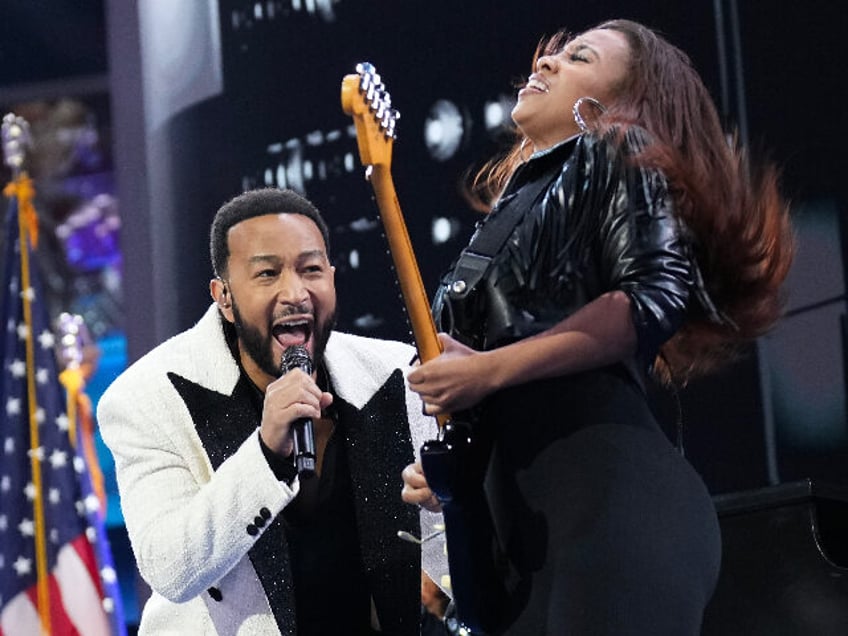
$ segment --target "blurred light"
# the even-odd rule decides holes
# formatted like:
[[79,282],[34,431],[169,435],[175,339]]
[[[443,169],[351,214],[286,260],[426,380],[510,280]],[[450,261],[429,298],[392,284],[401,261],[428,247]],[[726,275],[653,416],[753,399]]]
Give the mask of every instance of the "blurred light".
[[445,161],[454,155],[462,142],[464,131],[463,118],[457,106],[448,100],[438,100],[431,108],[425,122],[424,135],[425,144],[431,156],[438,161]]
[[431,232],[431,238],[434,245],[444,244],[456,235],[459,229],[459,223],[454,219],[449,219],[445,217],[436,217],[432,219]]
[[369,313],[358,317],[354,320],[354,324],[357,328],[365,330],[371,330],[375,329],[383,324],[384,320]]
[[296,139],[291,139],[286,144],[289,155],[285,171],[285,176],[288,187],[303,194],[305,186],[303,159],[303,151],[301,142]]
[[502,126],[505,120],[505,114],[503,106],[500,102],[490,102],[485,105],[485,113],[484,118],[486,130],[490,130]]
[[376,219],[368,219],[364,217],[360,217],[349,224],[350,229],[355,232],[365,232],[372,231],[380,225]]
[[506,130],[512,129],[514,125],[511,118],[511,113],[515,105],[515,98],[502,94],[495,99],[486,102],[484,106],[484,125],[486,130],[492,135],[496,135]]

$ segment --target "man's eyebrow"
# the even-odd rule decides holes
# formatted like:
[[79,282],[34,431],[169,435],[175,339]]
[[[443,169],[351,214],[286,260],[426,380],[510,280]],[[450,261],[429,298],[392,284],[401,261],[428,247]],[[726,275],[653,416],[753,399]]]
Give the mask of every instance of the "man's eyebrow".
[[260,254],[249,257],[248,261],[250,264],[263,263],[277,263],[281,260],[277,256],[270,254]]
[[[248,258],[248,263],[252,265],[257,264],[269,264],[278,265],[282,260],[279,256],[272,254],[257,254]],[[324,250],[320,249],[314,249],[312,250],[306,250],[297,255],[297,260],[300,261],[307,260],[311,258],[326,258],[326,254]]]
[[298,258],[302,260],[315,257],[319,257],[323,258],[327,256],[326,255],[325,251],[321,249],[316,249],[312,250],[308,250],[300,253]]

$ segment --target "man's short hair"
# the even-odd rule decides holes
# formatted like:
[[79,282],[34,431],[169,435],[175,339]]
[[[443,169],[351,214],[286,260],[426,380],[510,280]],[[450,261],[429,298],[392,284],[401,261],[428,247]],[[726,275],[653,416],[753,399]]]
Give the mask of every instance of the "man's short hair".
[[320,212],[308,199],[290,189],[261,188],[247,191],[235,197],[219,208],[212,223],[210,235],[210,249],[211,261],[215,275],[221,277],[226,276],[230,254],[227,235],[230,228],[243,221],[257,216],[272,215],[283,213],[300,214],[309,218],[314,222],[321,232],[328,258],[330,249],[328,228]]

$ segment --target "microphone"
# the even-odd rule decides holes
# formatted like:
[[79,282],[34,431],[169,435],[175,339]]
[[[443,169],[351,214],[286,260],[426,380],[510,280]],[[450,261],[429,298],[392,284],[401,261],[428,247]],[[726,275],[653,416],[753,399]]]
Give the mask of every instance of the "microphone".
[[[294,444],[294,461],[299,476],[304,477],[310,476],[315,473],[316,460],[313,424],[311,418],[301,418],[292,423],[292,432]],[[302,345],[294,345],[287,348],[284,352],[281,363],[281,373],[284,374],[296,368],[311,376],[313,370],[312,361],[306,348]]]

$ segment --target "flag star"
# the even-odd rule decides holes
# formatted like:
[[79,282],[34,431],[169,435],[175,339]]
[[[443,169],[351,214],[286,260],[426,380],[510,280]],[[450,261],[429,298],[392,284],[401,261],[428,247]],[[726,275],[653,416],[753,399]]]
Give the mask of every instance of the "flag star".
[[104,609],[107,613],[113,613],[115,608],[115,604],[113,599],[108,597],[102,598],[102,605]]
[[17,398],[11,398],[11,397],[7,400],[6,407],[6,413],[10,416],[17,415],[21,415],[21,400]]
[[101,569],[100,573],[102,580],[108,584],[114,584],[117,580],[117,576],[113,567],[106,566]]
[[48,369],[44,368],[38,368],[36,372],[36,380],[38,384],[43,385],[47,384],[50,378],[50,373]]
[[53,333],[47,330],[45,330],[39,335],[38,339],[41,346],[44,350],[50,349],[54,347],[55,343],[55,337]]
[[28,325],[25,323],[20,323],[16,329],[17,335],[19,340],[26,340],[30,333]]
[[97,538],[96,531],[92,526],[88,526],[85,531],[86,536],[89,542],[92,544],[96,543]]
[[35,415],[35,419],[36,421],[39,425],[43,423],[45,419],[45,412],[43,408],[39,407],[40,408],[36,409]]
[[82,517],[85,513],[85,509],[84,504],[81,500],[79,500],[74,503],[78,515]]
[[8,492],[11,487],[11,480],[9,476],[5,475],[0,480],[0,491],[4,492]]
[[17,378],[23,378],[26,373],[26,365],[23,360],[15,359],[10,363],[9,367],[12,377]]
[[44,461],[45,451],[43,445],[34,450],[31,449],[26,452],[30,458],[35,457],[39,461]]
[[18,526],[17,526],[20,532],[23,536],[34,536],[34,525],[32,521],[28,519],[24,518]]
[[20,555],[17,560],[14,562],[13,567],[16,571],[19,576],[24,576],[30,573],[31,569],[31,560],[25,558]]
[[85,464],[84,460],[80,457],[76,456],[73,461],[74,469],[78,474],[82,474],[85,469]]
[[34,484],[31,482],[25,486],[24,491],[23,491],[28,501],[34,501],[36,498],[37,492]]
[[63,413],[56,417],[55,423],[61,432],[66,432],[70,429],[69,423],[69,419],[65,413]]
[[4,450],[6,454],[14,454],[15,450],[15,437],[7,437],[4,443]]
[[33,303],[36,297],[35,291],[31,286],[20,293],[21,298],[28,300]]
[[[0,570],[3,570],[5,567],[5,558],[3,554],[1,552],[0,555]],[[3,605],[1,604],[0,604],[1,607]]]
[[88,513],[92,513],[97,512],[100,508],[100,501],[98,497],[94,494],[90,494],[84,499],[85,508]]
[[0,531],[6,531],[8,527],[8,523],[7,516],[5,515],[0,515]]
[[67,453],[63,451],[56,449],[51,455],[49,460],[53,468],[59,468],[63,467],[67,465]]
[[58,488],[51,488],[49,491],[48,500],[53,504],[58,504],[61,500],[61,494]]
[[10,317],[7,322],[7,330],[10,334],[11,333],[15,332],[16,328],[16,323],[14,319]]
[[50,536],[49,536],[51,543],[58,545],[59,543],[59,534],[58,529],[54,528],[50,530]]

